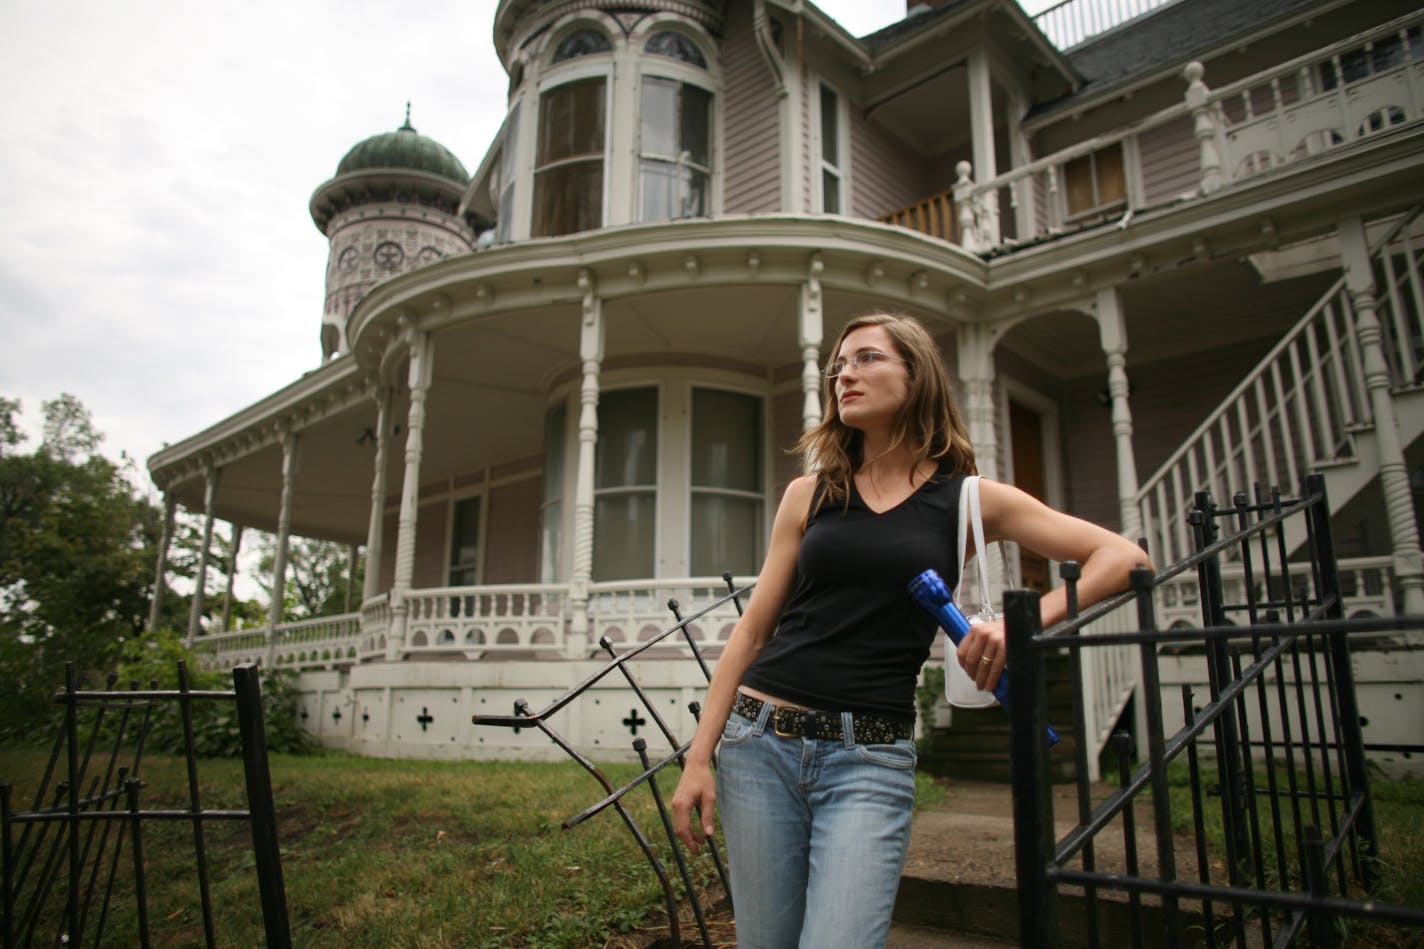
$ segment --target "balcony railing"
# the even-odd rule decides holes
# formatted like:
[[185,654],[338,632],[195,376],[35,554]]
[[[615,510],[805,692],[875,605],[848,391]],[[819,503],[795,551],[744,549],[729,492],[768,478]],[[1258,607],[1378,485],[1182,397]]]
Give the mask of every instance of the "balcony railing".
[[[672,623],[669,600],[677,600],[679,616],[688,617],[727,594],[727,583],[719,577],[599,583],[591,586],[588,608],[590,631],[587,649],[570,656],[568,588],[564,585],[518,585],[407,590],[401,600],[410,606],[407,642],[399,657],[479,660],[587,658],[600,653],[598,643],[605,635],[618,651],[649,639]],[[336,668],[385,659],[390,616],[387,594],[363,603],[362,611],[278,625],[272,649],[277,667],[304,670]],[[1340,561],[1341,584],[1346,594],[1346,617],[1392,615],[1394,595],[1388,557]],[[269,662],[266,629],[247,629],[200,636],[194,648],[207,668],[228,668],[240,662]],[[1163,626],[1201,626],[1200,605],[1195,598],[1195,586],[1185,582],[1164,584],[1158,595]],[[733,603],[688,622],[688,631],[704,655],[717,656],[739,617]],[[1097,717],[1109,727],[1130,690],[1133,658],[1129,657],[1116,675],[1106,666],[1101,674],[1103,707]],[[680,635],[649,649],[649,657],[676,658],[690,653]],[[1230,596],[1244,598],[1244,577],[1228,568],[1223,579]],[[733,578],[738,590],[752,583],[752,578]],[[1105,653],[1100,659],[1109,666],[1115,661]],[[1105,626],[1094,631],[1118,631]]]
[[1118,219],[1125,227],[1135,212],[1252,180],[1318,155],[1424,118],[1424,12],[1415,12],[1214,91],[1207,86],[1202,65],[1190,62],[1184,71],[1187,86],[1183,101],[1118,130],[1079,143],[982,182],[974,182],[970,163],[961,161],[953,194],[964,248],[979,253],[1064,232],[1083,224]]
[[1172,0],[1065,0],[1035,14],[1033,18],[1040,30],[1061,50],[1066,50],[1165,4]]

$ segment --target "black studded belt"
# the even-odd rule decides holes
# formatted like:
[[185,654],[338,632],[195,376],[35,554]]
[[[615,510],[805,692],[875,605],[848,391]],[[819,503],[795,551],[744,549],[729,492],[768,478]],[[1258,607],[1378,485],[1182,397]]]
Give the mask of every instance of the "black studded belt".
[[[774,705],[768,722],[777,736],[840,740],[844,735],[841,713]],[[873,714],[854,714],[852,718],[853,740],[859,744],[889,744],[899,739],[912,739],[914,725]],[[733,712],[751,720],[758,718],[766,702],[738,691],[732,708]]]

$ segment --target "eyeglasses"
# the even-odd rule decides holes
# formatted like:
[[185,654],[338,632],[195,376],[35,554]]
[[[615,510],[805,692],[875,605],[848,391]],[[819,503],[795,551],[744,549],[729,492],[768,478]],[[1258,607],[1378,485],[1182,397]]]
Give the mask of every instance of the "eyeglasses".
[[824,371],[825,377],[832,379],[841,374],[848,365],[852,366],[857,370],[862,370],[880,361],[891,360],[906,362],[903,358],[887,354],[879,351],[866,349],[858,352],[847,358],[839,358],[832,362]]

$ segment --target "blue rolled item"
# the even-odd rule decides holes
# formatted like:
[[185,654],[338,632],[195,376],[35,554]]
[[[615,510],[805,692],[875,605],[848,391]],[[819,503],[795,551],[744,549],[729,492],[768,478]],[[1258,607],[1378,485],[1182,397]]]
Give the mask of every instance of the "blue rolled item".
[[[914,601],[938,620],[939,624],[957,647],[972,626],[955,604],[947,586],[935,569],[927,569],[909,583],[909,591]],[[992,693],[1005,710],[1008,704],[1008,678],[1006,674],[1000,676]],[[1061,739],[1053,727],[1047,726],[1047,737],[1050,748]]]

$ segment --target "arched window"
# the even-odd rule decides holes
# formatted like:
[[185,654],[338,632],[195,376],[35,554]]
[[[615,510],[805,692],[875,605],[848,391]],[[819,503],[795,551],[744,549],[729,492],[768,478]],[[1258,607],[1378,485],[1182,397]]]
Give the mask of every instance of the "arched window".
[[552,59],[553,64],[584,56],[610,52],[611,44],[605,35],[594,29],[586,28],[572,32],[559,42]]
[[605,138],[605,77],[598,76],[568,83],[552,88],[541,96],[533,201],[532,237],[557,236],[601,227]]
[[702,52],[694,42],[682,33],[668,30],[656,33],[650,37],[645,45],[645,52],[654,55],[664,56],[694,65],[703,69],[707,68],[706,60]]
[[708,214],[711,173],[711,94],[698,86],[663,77],[645,76],[642,83],[640,138],[640,220],[649,221],[702,216]]

